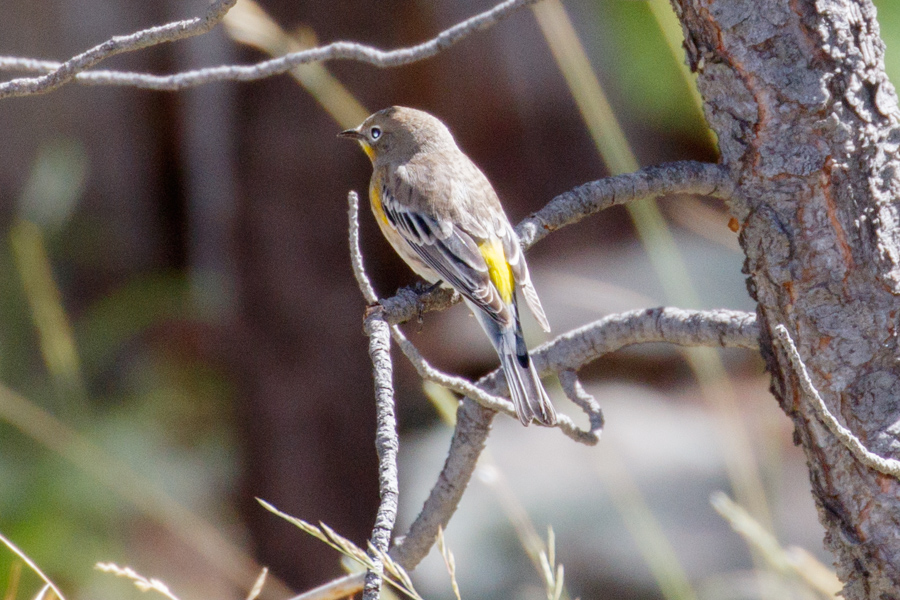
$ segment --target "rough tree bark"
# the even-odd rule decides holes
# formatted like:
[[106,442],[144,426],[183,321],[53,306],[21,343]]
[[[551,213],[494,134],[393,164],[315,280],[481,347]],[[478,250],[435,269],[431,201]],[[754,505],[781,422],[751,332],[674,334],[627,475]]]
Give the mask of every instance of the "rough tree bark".
[[846,599],[900,598],[900,482],[862,466],[816,417],[809,400],[802,395],[789,361],[772,347],[770,334],[778,323],[786,324],[828,407],[870,450],[884,457],[900,458],[900,366],[898,359],[897,321],[900,307],[900,234],[896,196],[900,189],[898,112],[895,91],[884,73],[883,52],[874,8],[869,0],[671,0],[684,28],[688,61],[697,72],[709,122],[718,135],[722,161],[737,182],[738,194],[730,208],[740,223],[749,292],[758,302],[763,352],[773,379],[773,392],[795,425],[795,439],[805,449],[820,519],[826,529],[825,544],[834,554]]

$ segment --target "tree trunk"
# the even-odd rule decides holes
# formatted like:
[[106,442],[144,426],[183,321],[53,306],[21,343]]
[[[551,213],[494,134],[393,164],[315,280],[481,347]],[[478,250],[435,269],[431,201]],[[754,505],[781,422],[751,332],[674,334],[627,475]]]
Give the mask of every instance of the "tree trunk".
[[730,169],[740,192],[730,208],[740,223],[749,293],[758,301],[764,354],[773,379],[773,391],[795,426],[795,440],[804,447],[820,519],[826,529],[825,544],[835,555],[838,575],[845,583],[844,596],[850,598],[900,598],[900,482],[861,465],[817,417],[786,357],[772,347],[770,334],[778,323],[787,326],[829,410],[875,454],[900,459],[900,368],[896,325],[900,308],[900,235],[895,195],[900,189],[898,109],[896,95],[884,72],[884,46],[878,34],[875,9],[869,0],[672,0],[684,29],[689,63],[697,72],[709,123],[718,135],[722,163]]

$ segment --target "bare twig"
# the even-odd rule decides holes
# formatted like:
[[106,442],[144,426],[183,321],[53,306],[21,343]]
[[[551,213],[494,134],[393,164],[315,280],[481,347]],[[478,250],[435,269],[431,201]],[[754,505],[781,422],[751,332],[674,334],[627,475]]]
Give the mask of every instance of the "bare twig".
[[0,66],[5,68],[16,67],[16,60],[23,60],[22,65],[27,70],[34,70],[42,65],[53,68],[48,73],[32,78],[18,78],[0,84],[0,98],[30,95],[49,92],[67,83],[77,77],[82,78],[79,74],[106,59],[115,55],[133,51],[206,33],[218,24],[237,0],[217,0],[211,4],[204,16],[172,23],[139,31],[130,35],[116,36],[60,64],[50,64],[30,59],[0,58]]
[[313,62],[342,59],[368,63],[378,67],[394,67],[408,64],[432,57],[473,33],[490,27],[507,17],[520,8],[534,3],[539,0],[508,0],[451,27],[426,42],[411,47],[387,51],[357,43],[340,41],[246,66],[229,65],[199,69],[165,76],[113,71],[84,71],[109,56],[206,32],[218,22],[236,0],[218,0],[205,17],[170,24],[115,38],[61,64],[16,57],[0,57],[0,69],[33,71],[53,67],[53,72],[38,77],[13,80],[0,85],[0,98],[47,92],[73,79],[80,83],[94,85],[120,85],[146,89],[171,91],[219,81],[252,81],[288,72],[296,66]]
[[423,380],[431,381],[460,394],[471,398],[483,407],[512,416],[517,415],[510,400],[490,394],[464,378],[447,374],[435,368],[427,362],[415,346],[408,339],[397,326],[392,326],[391,331],[395,341]]
[[354,191],[348,193],[349,240],[351,260],[351,264],[355,278],[365,300],[369,306],[373,306],[379,303],[377,295],[364,269],[362,255],[359,242],[359,222],[358,218],[359,210],[358,194]]
[[[728,200],[733,194],[734,184],[724,168],[715,164],[690,161],[682,161],[644,168],[634,172],[587,183],[556,197],[543,208],[522,221],[516,229],[525,250],[542,239],[549,233],[610,207],[628,202],[670,194],[697,194]],[[379,301],[386,310],[386,317],[391,324],[402,323],[416,318],[425,312],[444,309],[459,300],[450,290],[441,289],[425,294],[420,294],[410,288],[403,288],[392,297]]]
[[845,447],[864,465],[886,475],[900,479],[900,461],[882,457],[868,450],[863,444],[850,430],[843,426],[829,410],[812,382],[807,369],[785,325],[780,324],[775,327],[774,332],[782,347],[786,353],[800,382],[801,387],[804,392],[813,402],[814,409],[829,431],[838,438]]

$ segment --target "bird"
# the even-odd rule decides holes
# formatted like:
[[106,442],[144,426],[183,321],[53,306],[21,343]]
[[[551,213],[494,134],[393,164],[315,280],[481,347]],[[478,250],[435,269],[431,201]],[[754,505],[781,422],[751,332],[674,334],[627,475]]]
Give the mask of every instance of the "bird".
[[446,125],[432,114],[412,108],[393,106],[370,115],[358,127],[342,131],[339,136],[357,141],[372,162],[373,170],[369,190],[371,208],[382,233],[394,249],[415,273],[433,285],[449,286],[460,294],[489,338],[498,355],[518,419],[526,426],[533,422],[545,426],[556,425],[557,416],[528,351],[523,337],[518,308],[519,292],[543,330],[550,332],[549,323],[531,279],[518,237],[504,212],[497,194],[485,175],[458,146]]

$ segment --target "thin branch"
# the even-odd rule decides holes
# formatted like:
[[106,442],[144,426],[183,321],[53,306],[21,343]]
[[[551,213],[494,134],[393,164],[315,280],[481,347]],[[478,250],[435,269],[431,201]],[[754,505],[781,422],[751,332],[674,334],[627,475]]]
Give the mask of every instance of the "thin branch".
[[[687,310],[668,307],[648,309],[639,309],[610,315],[564,334],[536,348],[532,353],[535,357],[535,367],[542,373],[572,369],[579,369],[586,364],[612,351],[631,345],[654,342],[665,342],[682,346],[717,346],[750,349],[759,349],[758,339],[759,331],[755,314],[746,312],[721,309],[706,311]],[[610,339],[615,340],[616,348],[609,349]]]
[[390,328],[377,310],[370,311],[365,321],[365,331],[369,338],[369,352],[373,367],[376,405],[376,447],[379,459],[379,487],[381,500],[370,540],[371,546],[378,552],[369,552],[376,568],[368,571],[365,580],[363,600],[377,600],[380,595],[382,575],[382,560],[379,553],[387,553],[397,515],[399,491],[397,464],[397,457],[399,442],[397,437],[390,351]]
[[727,169],[717,164],[692,161],[681,161],[643,168],[633,172],[606,178],[584,184],[557,196],[543,208],[521,222],[516,229],[523,246],[528,248],[551,232],[608,208],[637,200],[675,194],[692,194],[730,200],[735,187]]
[[383,309],[377,305],[378,299],[364,268],[361,250],[359,244],[358,197],[352,190],[348,195],[349,241],[352,268],[361,292],[370,306],[365,318],[364,329],[369,339],[369,353],[373,367],[376,407],[376,447],[379,458],[379,486],[381,502],[377,514],[369,545],[376,550],[369,553],[376,568],[366,572],[363,594],[363,600],[377,600],[381,590],[383,562],[381,555],[386,554],[390,548],[390,541],[397,515],[399,491],[397,464],[399,441],[397,436],[390,345],[391,328],[383,318]]
[[[543,208],[521,222],[515,229],[525,250],[545,237],[549,233],[610,207],[637,200],[671,194],[695,194],[729,200],[734,192],[734,184],[725,168],[715,164],[690,161],[682,161],[644,168],[635,172],[606,178],[587,183],[557,196]],[[402,323],[418,317],[425,312],[444,309],[459,300],[450,290],[440,289],[422,295],[409,288],[402,288],[393,297],[380,300],[386,311],[386,317],[391,325]]]
[[[148,74],[112,71],[98,71],[82,72],[109,56],[206,32],[216,24],[236,0],[219,0],[204,17],[175,23],[138,32],[128,36],[114,38],[60,65],[47,75],[13,80],[0,85],[0,98],[47,92],[73,79],[80,83],[94,85],[120,85],[147,89],[172,91],[219,81],[252,81],[288,72],[297,66],[313,62],[341,59],[368,63],[378,67],[395,67],[427,59],[450,47],[473,33],[491,27],[517,10],[539,0],[508,0],[451,27],[426,42],[411,47],[387,51],[357,43],[341,41],[245,66],[226,65],[195,70],[164,76]],[[12,57],[0,57],[0,69],[32,70],[52,66],[37,60]]]
[[[116,36],[56,66],[49,72],[39,77],[14,79],[0,84],[0,98],[39,94],[51,91],[71,81],[84,71],[112,56],[198,35],[208,32],[219,23],[237,0],[217,0],[210,5],[204,16],[172,23],[139,31],[130,35]],[[30,70],[41,65],[42,61],[24,59],[22,64]],[[17,59],[10,57],[2,57],[0,64],[7,68],[14,65]]]
[[[691,311],[669,308],[657,308],[612,315],[563,335],[533,351],[532,358],[538,371],[542,373],[575,369],[600,356],[637,343],[664,342],[687,346],[718,346],[758,349],[758,328],[755,315],[736,311]],[[467,485],[488,435],[495,412],[484,408],[468,398],[463,398],[457,413],[457,424],[445,464],[422,510],[404,538],[396,540],[391,554],[406,570],[413,570],[433,545],[439,527],[446,527]],[[496,394],[504,379],[498,369],[477,382],[477,387]]]
[[370,307],[380,303],[373,286],[364,269],[363,260],[359,240],[359,221],[358,217],[359,211],[358,194],[354,191],[349,191],[348,196],[349,239],[351,262],[354,276],[365,300]]
[[581,407],[584,412],[588,415],[590,424],[590,431],[598,438],[605,424],[605,420],[601,408],[592,395],[586,392],[578,378],[577,373],[575,369],[566,369],[559,372],[559,377],[560,383],[566,395],[572,402]]
[[370,540],[370,557],[374,566],[367,571],[364,581],[363,600],[376,600],[380,597],[384,564],[383,558],[388,552],[398,509],[399,490],[397,464],[399,441],[397,436],[391,359],[390,354],[391,326],[384,320],[382,307],[377,306],[378,298],[365,271],[359,241],[358,208],[358,195],[351,191],[348,195],[349,243],[353,272],[362,293],[370,306],[366,313],[364,329],[369,339],[369,353],[373,368],[376,406],[376,447],[379,460],[379,488],[381,500]]
[[431,381],[462,395],[470,397],[483,407],[496,412],[501,412],[514,417],[516,413],[510,400],[490,394],[464,378],[447,374],[435,368],[427,362],[416,347],[408,339],[397,326],[391,326],[391,333],[397,344],[423,380]]
[[858,438],[847,428],[843,426],[829,410],[813,383],[806,367],[785,325],[778,324],[773,331],[787,355],[800,382],[801,387],[805,394],[812,400],[815,411],[826,426],[857,459],[866,466],[886,475],[900,479],[900,461],[882,457],[868,450]]

